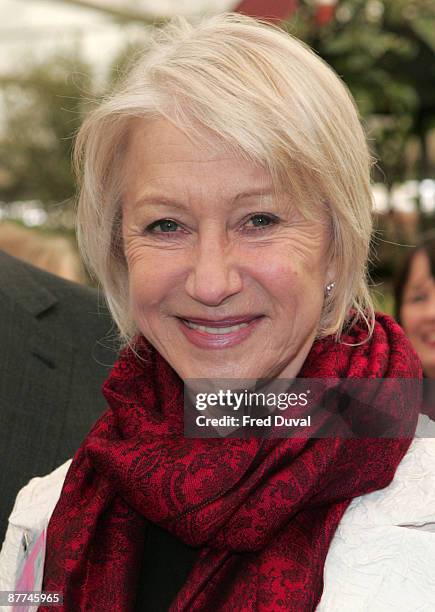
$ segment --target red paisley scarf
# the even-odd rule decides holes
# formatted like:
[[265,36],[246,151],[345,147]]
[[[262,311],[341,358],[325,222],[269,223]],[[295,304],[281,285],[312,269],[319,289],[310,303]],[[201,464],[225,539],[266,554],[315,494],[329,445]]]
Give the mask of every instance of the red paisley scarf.
[[[152,521],[201,551],[184,585],[173,602],[171,611],[313,611],[320,600],[323,586],[323,568],[330,541],[351,498],[388,486],[410,443],[409,437],[392,439],[187,439],[183,437],[183,385],[178,376],[151,346],[145,365],[129,350],[124,351],[103,388],[109,408],[97,422],[75,456],[49,526],[43,590],[64,592],[64,610],[71,612],[128,612],[134,605],[144,540],[145,520]],[[331,337],[315,342],[299,376],[314,378],[421,378],[419,362],[400,328],[389,317],[378,315],[372,340],[359,346],[336,344]],[[420,405],[407,405],[403,398],[395,396],[391,410],[408,422],[417,419]],[[353,344],[366,336],[362,326],[356,326],[343,340]]]

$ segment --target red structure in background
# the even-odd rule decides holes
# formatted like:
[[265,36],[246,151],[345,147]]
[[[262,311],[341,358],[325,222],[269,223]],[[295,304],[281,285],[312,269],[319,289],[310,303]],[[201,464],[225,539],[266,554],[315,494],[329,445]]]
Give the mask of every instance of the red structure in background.
[[316,23],[320,26],[328,24],[334,17],[335,13],[335,8],[338,0],[316,0],[316,13],[315,17]]
[[[298,7],[298,0],[242,0],[233,10],[247,15],[272,21],[282,21],[291,17]],[[318,25],[322,26],[328,24],[334,17],[337,0],[315,0],[316,11],[315,12],[315,20]]]
[[234,11],[253,17],[260,18],[272,21],[282,21],[290,17],[295,11],[298,4],[298,0],[243,0],[235,7]]

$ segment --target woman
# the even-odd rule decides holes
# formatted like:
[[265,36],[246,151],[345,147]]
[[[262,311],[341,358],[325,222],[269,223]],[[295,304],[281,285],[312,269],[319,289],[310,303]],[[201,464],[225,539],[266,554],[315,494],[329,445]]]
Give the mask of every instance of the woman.
[[435,394],[430,382],[435,376],[435,281],[434,277],[435,263],[435,234],[431,232],[422,237],[417,246],[409,252],[395,280],[395,318],[402,326],[418,355],[422,363],[424,374],[427,379],[425,387],[425,400],[422,411],[435,421]]
[[89,264],[102,283],[126,348],[103,389],[109,408],[90,433],[74,458],[48,528],[43,590],[64,592],[64,610],[314,610],[322,595],[324,565],[330,542],[352,498],[382,489],[390,483],[403,456],[414,466],[421,447],[411,441],[420,403],[404,393],[386,396],[384,411],[399,422],[396,438],[316,438],[316,424],[311,436],[288,439],[192,439],[183,436],[183,381],[235,379],[235,389],[241,380],[328,379],[419,379],[420,365],[399,327],[386,316],[374,317],[366,282],[366,267],[371,228],[370,159],[357,114],[347,90],[327,66],[305,46],[278,29],[238,15],[222,15],[192,26],[181,20],[157,32],[152,44],[117,91],[88,117],[77,139],[78,161],[82,177],[79,211],[80,244]]

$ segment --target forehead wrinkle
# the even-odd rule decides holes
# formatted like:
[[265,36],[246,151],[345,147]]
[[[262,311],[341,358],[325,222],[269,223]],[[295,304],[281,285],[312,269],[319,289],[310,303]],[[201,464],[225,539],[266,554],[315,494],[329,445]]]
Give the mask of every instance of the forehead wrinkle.
[[[136,208],[149,205],[153,205],[161,207],[167,207],[184,210],[189,210],[189,205],[184,202],[179,197],[171,197],[167,195],[167,192],[163,192],[150,190],[144,193],[134,202],[133,206]],[[234,197],[227,197],[229,204],[239,204],[242,208],[244,205],[248,206],[251,199],[260,199],[260,203],[262,204],[266,201],[268,205],[271,202],[269,196],[274,196],[274,193],[272,189],[262,190],[256,189],[252,190],[248,189],[239,193]]]
[[[130,126],[129,139],[127,148],[129,152],[133,150],[148,154],[151,144],[152,155],[161,148],[165,149],[165,156],[172,162],[198,162],[202,164],[210,161],[233,160],[238,150],[206,127],[198,125],[199,132],[184,129],[167,118],[161,116],[153,119],[138,118],[133,120]],[[181,149],[183,158],[180,159],[176,151]],[[186,155],[192,159],[185,160]],[[175,150],[175,155],[172,159],[172,154]],[[162,125],[164,129],[162,138]]]
[[[177,207],[189,207],[193,204],[202,204],[205,199],[231,205],[237,200],[241,200],[245,197],[268,197],[275,189],[273,180],[269,172],[265,167],[242,158],[221,147],[221,143],[212,142],[210,146],[198,146],[185,140],[179,142],[176,137],[178,130],[173,134],[165,130],[162,139],[159,139],[160,133],[151,128],[151,134],[146,130],[140,129],[132,133],[127,155],[129,164],[126,173],[126,194],[129,201],[138,204],[143,202],[148,204],[155,199],[163,204],[170,203]],[[148,190],[154,182],[153,192],[149,195]]]
[[[197,157],[187,158],[185,154],[180,154],[180,157],[172,157],[167,155],[167,151],[165,151],[165,161],[157,162],[159,161],[153,161],[147,164],[150,165],[165,165],[169,162],[170,163],[183,164],[187,165],[188,164],[201,165],[211,163],[226,163],[234,161],[234,157],[230,155],[226,156],[220,156],[205,158],[203,154],[201,157]],[[154,150],[157,151],[159,147],[157,145]],[[172,145],[177,149],[180,149],[176,145]]]
[[165,139],[155,138],[150,140],[148,133],[140,129],[132,132],[127,149],[127,156],[133,156],[140,163],[150,155],[150,146],[151,148],[151,155],[155,156],[162,148],[164,152],[165,162],[160,162],[151,160],[148,165],[158,165],[159,163],[196,164],[200,164],[233,161],[235,156],[233,152],[219,143],[199,144],[192,141],[186,138],[183,142],[171,141],[165,133]]
[[[190,173],[183,174],[163,162],[159,164],[149,164],[140,173],[138,167],[134,168],[134,173],[129,174],[131,179],[126,181],[127,190],[130,194],[130,199],[138,203],[143,201],[170,204],[185,206],[184,200],[189,201],[197,198],[201,199],[213,197],[227,200],[231,202],[252,198],[268,198],[275,195],[275,189],[270,177],[241,173],[233,176],[225,181],[225,174],[213,173],[204,179],[202,172],[199,178]],[[154,170],[161,165],[162,171],[155,174]]]

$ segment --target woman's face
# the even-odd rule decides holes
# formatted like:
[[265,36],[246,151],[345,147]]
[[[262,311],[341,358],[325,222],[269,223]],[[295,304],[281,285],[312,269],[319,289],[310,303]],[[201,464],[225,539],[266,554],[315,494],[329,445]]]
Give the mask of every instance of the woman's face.
[[435,377],[435,281],[432,274],[428,257],[424,251],[420,251],[412,258],[408,279],[403,292],[403,299],[400,316],[403,327],[421,360],[425,374],[430,377]]
[[296,202],[286,193],[274,194],[270,175],[266,170],[227,151],[212,136],[204,146],[192,143],[186,135],[164,119],[147,122],[138,119],[132,132],[126,159],[126,187],[123,205],[123,240],[129,275],[129,301],[132,315],[141,331],[184,380],[191,378],[246,378],[293,377],[297,375],[314,341],[323,307],[325,285],[332,280],[332,266],[328,265],[329,232],[325,221],[306,221],[298,212]]

